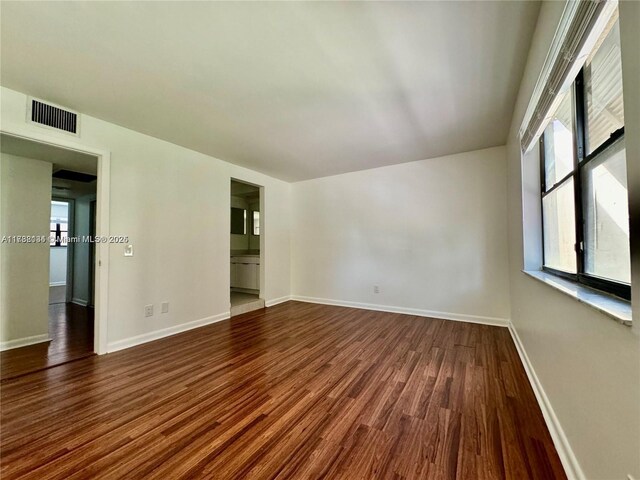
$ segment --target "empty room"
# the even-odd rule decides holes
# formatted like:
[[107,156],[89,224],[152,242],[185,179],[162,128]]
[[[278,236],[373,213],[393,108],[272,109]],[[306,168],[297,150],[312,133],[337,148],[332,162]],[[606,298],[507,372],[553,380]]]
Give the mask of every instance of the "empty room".
[[12,479],[499,479],[640,480],[640,0],[252,2],[192,1],[0,1],[0,478]]

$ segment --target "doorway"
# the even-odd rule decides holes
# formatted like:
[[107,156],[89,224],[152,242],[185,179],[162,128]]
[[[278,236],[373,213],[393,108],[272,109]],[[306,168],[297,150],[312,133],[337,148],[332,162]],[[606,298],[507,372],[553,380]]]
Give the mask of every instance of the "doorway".
[[[41,143],[27,139],[15,137],[2,133],[2,188],[5,189],[5,171],[18,176],[11,178],[29,185],[29,203],[21,202],[21,194],[17,187],[4,197],[2,205],[3,215],[11,209],[12,215],[3,227],[12,230],[28,228],[30,234],[41,233],[46,242],[38,242],[20,251],[12,245],[3,245],[2,257],[11,263],[10,273],[3,278],[3,294],[10,294],[13,301],[4,309],[0,361],[1,365],[0,378],[7,379],[66,363],[94,354],[97,350],[94,305],[97,295],[94,282],[96,256],[95,252],[96,218],[98,186],[98,157]],[[20,292],[24,283],[35,286],[28,291],[28,298]],[[40,225],[41,211],[46,223]]]
[[264,223],[262,213],[263,187],[232,179],[230,191],[230,285],[230,311],[231,317],[266,307],[261,294],[264,279],[263,268]]

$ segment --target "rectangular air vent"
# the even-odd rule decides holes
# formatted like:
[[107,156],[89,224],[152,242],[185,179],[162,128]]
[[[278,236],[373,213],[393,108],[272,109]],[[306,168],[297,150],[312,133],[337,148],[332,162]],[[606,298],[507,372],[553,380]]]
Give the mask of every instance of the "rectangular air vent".
[[90,174],[83,173],[66,170],[62,169],[55,172],[52,176],[55,178],[74,181],[88,183],[93,181],[97,179],[97,176]]
[[30,112],[30,118],[31,122],[64,131],[76,135],[78,134],[78,114],[64,109],[35,99],[31,99]]

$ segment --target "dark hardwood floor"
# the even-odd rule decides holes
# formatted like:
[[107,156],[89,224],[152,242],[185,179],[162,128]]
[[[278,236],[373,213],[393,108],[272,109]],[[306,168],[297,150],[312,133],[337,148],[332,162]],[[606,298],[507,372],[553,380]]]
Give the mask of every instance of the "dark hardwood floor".
[[49,330],[51,341],[0,352],[0,379],[4,380],[47,368],[78,359],[93,355],[94,317],[93,309],[69,303],[58,303],[49,305]]
[[1,383],[1,471],[3,479],[186,478],[245,479],[290,478],[395,479],[558,479],[566,477],[507,329],[396,314],[292,302],[287,303],[113,354],[89,357]]

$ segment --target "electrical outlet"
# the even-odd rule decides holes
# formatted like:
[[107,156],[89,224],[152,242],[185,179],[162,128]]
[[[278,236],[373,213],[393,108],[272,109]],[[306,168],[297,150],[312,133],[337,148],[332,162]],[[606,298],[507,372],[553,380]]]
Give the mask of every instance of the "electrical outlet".
[[169,311],[169,302],[162,302],[161,307],[161,313],[168,313]]
[[144,307],[144,311],[145,317],[149,317],[153,316],[153,305],[147,305]]
[[374,285],[373,288],[373,290],[374,294],[378,294],[380,293],[380,289],[378,285]]

